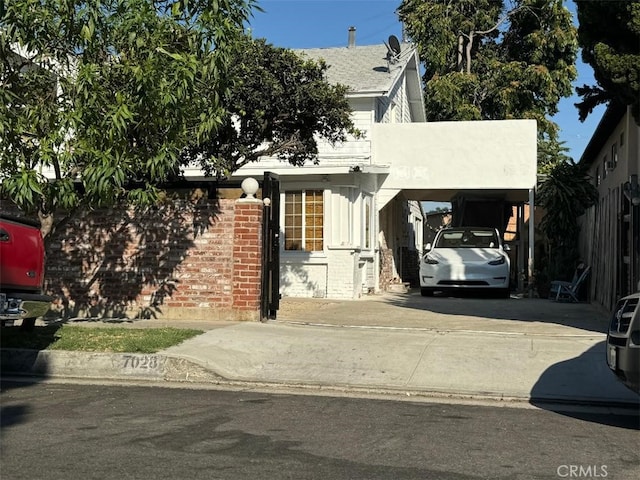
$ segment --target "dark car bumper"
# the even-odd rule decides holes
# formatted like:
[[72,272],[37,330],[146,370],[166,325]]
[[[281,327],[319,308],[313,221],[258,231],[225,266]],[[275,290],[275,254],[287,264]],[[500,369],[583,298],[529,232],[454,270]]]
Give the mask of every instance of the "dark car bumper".
[[640,347],[636,346],[620,345],[620,339],[609,337],[607,343],[607,363],[614,374],[630,389],[640,394]]
[[37,318],[43,316],[49,311],[53,298],[49,296],[40,294],[24,293],[16,292],[18,293],[0,293],[0,321],[20,320],[27,318]]

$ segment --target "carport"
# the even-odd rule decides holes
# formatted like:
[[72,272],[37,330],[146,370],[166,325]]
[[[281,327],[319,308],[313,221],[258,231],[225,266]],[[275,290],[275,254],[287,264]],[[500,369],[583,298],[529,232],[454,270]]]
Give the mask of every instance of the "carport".
[[[521,290],[525,277],[528,285],[532,285],[534,258],[534,194],[536,185],[537,159],[537,126],[535,120],[503,120],[497,121],[445,122],[394,124],[373,123],[371,134],[372,164],[388,166],[388,174],[381,176],[377,207],[378,213],[401,191],[408,199],[419,201],[461,202],[466,200],[485,201],[497,200],[516,205],[518,231],[523,233],[517,240],[517,266],[518,286]],[[525,205],[528,205],[528,219],[525,218]]]

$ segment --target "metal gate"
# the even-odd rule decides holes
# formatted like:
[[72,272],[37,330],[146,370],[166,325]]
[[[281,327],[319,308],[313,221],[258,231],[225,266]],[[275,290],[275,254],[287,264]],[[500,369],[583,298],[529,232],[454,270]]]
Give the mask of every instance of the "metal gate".
[[261,320],[275,319],[279,305],[280,295],[279,291],[280,243],[280,184],[278,175],[265,171],[262,188],[262,196],[264,204],[263,211],[262,247],[262,280],[261,303]]

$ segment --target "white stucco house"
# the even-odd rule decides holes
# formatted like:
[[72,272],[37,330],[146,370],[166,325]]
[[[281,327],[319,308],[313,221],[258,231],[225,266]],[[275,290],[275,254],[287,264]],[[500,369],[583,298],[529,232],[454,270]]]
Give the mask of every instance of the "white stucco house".
[[[518,204],[532,201],[536,180],[536,122],[531,120],[426,123],[418,55],[412,44],[401,44],[397,56],[386,44],[357,46],[350,41],[346,47],[299,50],[300,55],[315,59],[324,59],[328,66],[327,81],[350,86],[349,100],[355,125],[365,136],[335,146],[319,142],[319,164],[294,167],[272,158],[265,158],[244,167],[233,175],[237,181],[251,176],[259,180],[267,170],[280,178],[280,292],[282,296],[354,299],[364,294],[387,290],[393,284],[417,283],[419,255],[423,249],[424,219],[420,201],[452,201],[463,192],[468,197],[498,198]],[[518,252],[522,274],[531,276],[533,227],[529,234],[521,237]]]
[[324,59],[328,65],[327,80],[331,83],[339,83],[349,87],[348,97],[355,125],[363,134],[362,138],[350,140],[334,148],[326,142],[319,142],[319,164],[295,167],[268,157],[244,167],[233,175],[235,179],[250,177],[261,178],[265,170],[279,175],[281,192],[280,288],[282,296],[344,298],[357,298],[363,294],[379,290],[382,284],[401,281],[417,273],[417,254],[423,243],[423,214],[420,203],[400,195],[384,198],[380,196],[381,183],[390,171],[388,163],[373,161],[372,125],[383,123],[392,124],[425,122],[418,58],[415,49],[405,44],[395,59],[385,44],[365,46],[301,50],[296,53],[307,58]]
[[[280,294],[284,296],[352,299],[368,293],[384,291],[392,284],[418,283],[418,260],[424,241],[424,218],[421,201],[452,201],[461,197],[502,199],[515,205],[532,204],[536,180],[536,123],[532,120],[457,122],[426,122],[418,55],[412,44],[356,46],[351,37],[346,47],[300,50],[299,55],[315,59],[324,59],[328,66],[327,81],[350,87],[348,97],[355,125],[364,135],[335,146],[320,141],[318,163],[297,168],[274,158],[263,158],[238,170],[231,179],[239,182],[248,177],[261,179],[266,171],[277,174],[280,180],[280,253],[279,264]],[[533,260],[533,218],[529,218],[529,235],[520,235],[517,251],[520,273],[531,278]],[[202,179],[202,171],[185,173],[187,179]]]

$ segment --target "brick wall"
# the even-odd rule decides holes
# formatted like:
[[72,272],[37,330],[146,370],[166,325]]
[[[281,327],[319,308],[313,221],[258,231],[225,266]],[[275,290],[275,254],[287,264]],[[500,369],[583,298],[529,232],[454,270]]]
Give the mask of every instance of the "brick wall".
[[380,248],[380,266],[379,287],[382,292],[388,291],[389,287],[393,280],[393,250],[386,248]]
[[262,202],[258,200],[202,199],[178,198],[160,207],[146,210],[123,209],[99,210],[77,214],[67,220],[47,239],[47,254],[46,291],[55,297],[57,314],[67,318],[90,317],[190,319],[259,320],[261,273],[261,236]]

